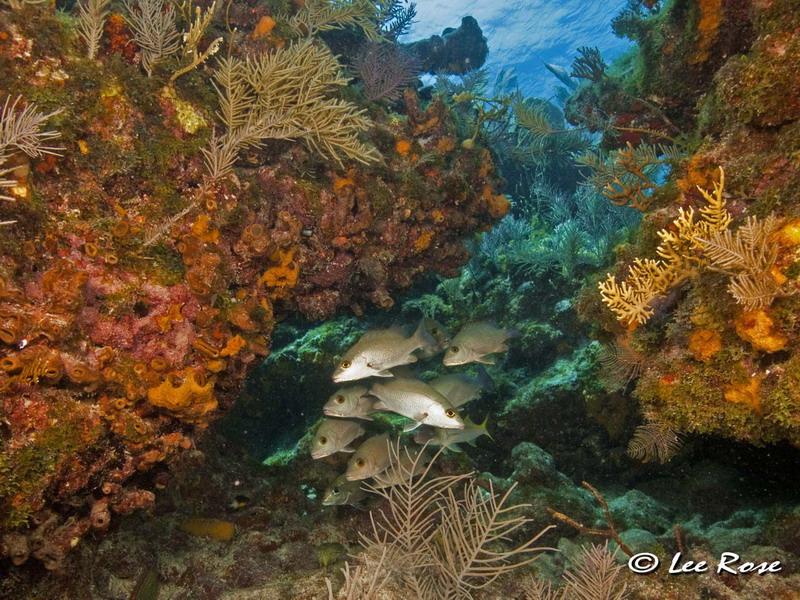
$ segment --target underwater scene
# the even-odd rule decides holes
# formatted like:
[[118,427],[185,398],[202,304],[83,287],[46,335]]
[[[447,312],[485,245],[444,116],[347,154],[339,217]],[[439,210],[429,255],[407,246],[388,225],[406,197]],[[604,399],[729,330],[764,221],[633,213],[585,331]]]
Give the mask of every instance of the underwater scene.
[[800,0],[48,0],[0,0],[0,600],[800,600]]

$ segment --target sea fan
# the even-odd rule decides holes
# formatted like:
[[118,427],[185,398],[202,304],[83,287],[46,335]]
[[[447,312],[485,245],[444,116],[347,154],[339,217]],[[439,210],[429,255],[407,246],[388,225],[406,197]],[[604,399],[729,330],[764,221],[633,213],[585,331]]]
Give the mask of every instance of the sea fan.
[[403,89],[414,82],[420,70],[420,65],[415,56],[405,51],[395,44],[387,43],[371,43],[366,43],[355,58],[353,66],[363,84],[366,97],[369,101],[386,100],[393,101],[399,97]]

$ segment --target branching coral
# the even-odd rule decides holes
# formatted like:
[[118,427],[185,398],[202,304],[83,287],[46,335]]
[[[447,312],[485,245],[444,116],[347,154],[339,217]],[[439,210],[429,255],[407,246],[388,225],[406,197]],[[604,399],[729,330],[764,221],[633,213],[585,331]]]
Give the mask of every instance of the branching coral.
[[[181,76],[203,64],[212,56],[217,53],[223,41],[223,37],[218,37],[209,43],[205,50],[200,50],[200,43],[214,16],[216,8],[216,0],[209,7],[204,10],[198,6],[194,6],[194,15],[188,15],[187,20],[189,28],[183,35],[182,60],[185,64],[172,74],[169,81],[174,81]],[[192,6],[190,1],[187,6]]]
[[399,484],[387,487],[367,487],[388,502],[387,510],[372,515],[373,532],[363,538],[365,565],[380,566],[381,575],[358,568],[345,583],[338,596],[331,594],[331,598],[361,598],[354,590],[362,588],[383,588],[391,584],[422,600],[435,600],[446,598],[467,600],[473,597],[473,592],[486,587],[499,577],[534,561],[545,548],[536,546],[537,542],[549,527],[509,550],[497,544],[507,541],[531,520],[519,514],[525,505],[510,506],[508,502],[513,487],[499,497],[490,486],[486,491],[468,474],[428,477],[433,461],[427,457],[424,449],[414,454],[399,446],[399,442],[390,442],[390,466],[383,477]]
[[[39,112],[33,103],[20,107],[21,97],[17,97],[12,101],[9,95],[0,109],[0,189],[13,187],[17,182],[4,178],[14,169],[3,167],[11,157],[12,152],[20,151],[29,156],[37,158],[47,155],[60,155],[62,147],[47,145],[53,140],[61,136],[60,132],[51,130],[43,131],[42,126],[48,120],[62,111],[58,110],[46,114]],[[0,194],[0,199],[14,200],[13,197]]]
[[658,232],[661,242],[657,248],[658,259],[636,258],[629,267],[627,279],[619,283],[614,275],[608,274],[607,279],[598,284],[602,300],[615,314],[620,321],[629,325],[645,323],[654,313],[653,301],[674,286],[695,273],[697,268],[706,262],[701,253],[704,245],[703,240],[728,227],[731,217],[727,211],[724,196],[724,171],[720,168],[720,182],[715,182],[713,194],[700,189],[708,204],[700,209],[698,220],[693,207],[686,210],[680,207],[678,218],[673,221],[673,229],[664,229]]
[[376,3],[378,7],[377,18],[380,34],[387,39],[393,41],[409,32],[417,14],[415,3],[407,0],[380,0]]
[[623,581],[623,567],[618,563],[614,552],[609,551],[607,543],[603,545],[592,544],[583,548],[573,562],[574,567],[565,571],[563,588],[555,588],[544,578],[532,579],[528,590],[526,590],[525,600],[623,600],[629,597],[627,586]]
[[105,25],[110,0],[85,0],[82,2],[78,3],[78,33],[86,45],[87,49],[87,58],[94,59],[97,55]]
[[778,252],[778,246],[770,241],[770,236],[778,228],[778,221],[772,214],[762,221],[752,216],[734,233],[727,229],[715,231],[709,238],[701,240],[706,257],[711,261],[711,268],[722,271],[731,277],[728,289],[732,296],[748,310],[769,306],[779,292],[782,276],[774,270]]
[[626,147],[608,154],[598,151],[589,151],[578,157],[578,162],[592,169],[592,175],[587,180],[616,205],[626,205],[643,211],[647,209],[652,200],[652,194],[657,188],[653,173],[661,166],[676,161],[679,157],[679,151],[672,146],[643,144],[635,146],[628,142]]
[[213,137],[208,148],[203,150],[209,175],[212,180],[218,180],[230,174],[239,152],[244,148],[258,146],[266,139],[300,139],[322,155],[340,162],[344,158],[366,163],[378,160],[377,152],[360,141],[357,134],[371,127],[371,121],[351,103],[326,96],[332,89],[346,85],[348,81],[339,73],[339,64],[329,50],[310,38],[250,59],[227,58],[220,60],[215,75],[215,84],[220,100],[220,116],[227,128],[227,133]]
[[318,33],[350,26],[360,28],[368,39],[377,41],[381,37],[376,24],[377,16],[376,5],[368,0],[307,0],[296,14],[284,19],[289,27],[297,36],[310,37]]
[[135,0],[125,0],[126,19],[133,33],[133,39],[141,49],[141,63],[147,74],[151,76],[156,65],[177,52],[180,47],[181,37],[176,26],[176,20],[174,4],[166,4],[161,0]]
[[3,0],[2,3],[6,5],[13,10],[21,10],[25,6],[43,4],[47,0]]

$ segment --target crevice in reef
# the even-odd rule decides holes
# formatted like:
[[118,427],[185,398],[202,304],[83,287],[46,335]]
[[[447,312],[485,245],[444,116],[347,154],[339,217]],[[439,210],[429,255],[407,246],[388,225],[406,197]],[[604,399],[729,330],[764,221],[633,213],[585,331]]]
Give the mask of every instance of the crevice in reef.
[[[579,46],[570,67],[547,63],[555,87],[547,99],[528,95],[525,78],[486,59],[491,44],[473,17],[424,40],[405,39],[417,14],[414,3],[318,0],[174,3],[167,0],[57,2],[0,0],[0,467],[0,598],[229,600],[372,597],[347,593],[373,573],[385,598],[529,598],[575,597],[582,570],[608,574],[604,598],[794,598],[800,591],[800,493],[795,480],[800,457],[800,202],[800,15],[793,0],[628,0],[610,27],[632,45],[613,62],[598,48]],[[481,582],[482,574],[442,566],[464,542],[450,524],[481,522],[468,511],[505,494],[525,517],[499,551],[543,533],[537,544],[555,548],[480,591],[454,580]],[[358,434],[326,457],[310,450],[324,433],[323,405],[343,389],[331,376],[364,333],[378,330],[385,344],[417,344],[389,365],[369,364],[355,377],[370,420],[337,421]],[[418,447],[424,440],[446,446],[424,477],[439,484],[465,473],[466,488],[429,498],[430,520],[398,544],[363,538],[430,464]],[[711,561],[733,551],[752,563],[779,561],[782,571],[762,576],[635,574],[625,564],[632,553]],[[423,394],[445,426],[398,400],[375,405],[384,366]],[[383,434],[392,444],[368,480],[398,493],[371,494],[345,476]],[[455,373],[471,386],[463,404],[427,384]],[[411,475],[398,482],[390,454],[407,450]],[[442,360],[465,349],[476,351],[461,365]]]

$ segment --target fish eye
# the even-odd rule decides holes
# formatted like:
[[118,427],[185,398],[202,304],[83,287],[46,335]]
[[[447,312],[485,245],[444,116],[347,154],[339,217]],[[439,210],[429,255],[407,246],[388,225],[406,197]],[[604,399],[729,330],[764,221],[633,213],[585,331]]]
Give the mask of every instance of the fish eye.
[[347,369],[351,367],[351,362],[346,360],[344,361],[342,361],[340,365],[342,369]]
[[332,493],[335,494],[339,494],[340,492],[339,488],[335,487],[332,489]]
[[364,459],[360,458],[358,458],[355,462],[356,466],[361,467],[362,467],[366,464],[365,463]]
[[319,441],[320,444],[323,445],[327,444],[328,440],[326,436],[321,436],[318,441]]
[[459,351],[459,347],[457,346],[451,346],[450,348],[450,352],[454,353],[458,353]]
[[335,402],[339,404],[340,404],[344,403],[345,399],[343,395],[337,395],[335,399]]
[[445,415],[449,418],[451,418],[455,417],[456,413],[453,409],[448,409],[445,411]]

